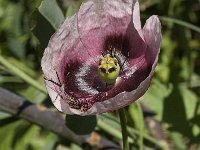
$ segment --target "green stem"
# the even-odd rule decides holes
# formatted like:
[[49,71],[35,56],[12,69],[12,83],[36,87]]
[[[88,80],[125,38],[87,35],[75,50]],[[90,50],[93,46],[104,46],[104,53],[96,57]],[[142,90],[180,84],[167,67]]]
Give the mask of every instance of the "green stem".
[[126,124],[127,121],[126,120],[125,110],[122,108],[123,109],[119,109],[118,111],[120,119],[121,126],[122,132],[123,146],[123,150],[129,150],[128,136]]

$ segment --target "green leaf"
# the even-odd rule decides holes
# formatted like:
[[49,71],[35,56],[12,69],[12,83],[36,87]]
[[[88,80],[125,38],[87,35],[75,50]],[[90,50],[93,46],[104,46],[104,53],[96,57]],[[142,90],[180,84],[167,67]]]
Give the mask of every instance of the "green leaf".
[[[13,148],[17,150],[18,149],[24,149],[24,147],[26,147],[25,141],[23,141],[23,139],[27,134],[31,128],[31,124],[28,123],[24,121],[22,121],[18,124],[20,125],[17,125],[14,136],[13,137],[12,144],[11,144]],[[27,136],[26,138],[28,138]]]
[[11,116],[12,117],[5,118],[0,120],[0,127],[3,127],[4,126],[12,123],[19,120],[19,118]]
[[0,111],[0,119],[4,119],[11,116],[12,115],[6,112]]
[[[176,85],[176,87],[175,85],[172,92],[167,98],[166,97],[164,101],[163,116],[163,121],[168,123],[170,125],[168,129],[171,131],[176,131],[188,137],[191,137],[192,133],[192,130],[191,125],[188,119],[188,111],[186,107],[184,98],[183,93],[181,87]],[[193,101],[191,101],[188,99],[187,98],[188,103],[193,103]],[[193,104],[188,107],[192,108],[193,106]],[[189,113],[191,113],[190,111]],[[192,111],[193,113],[193,110]]]
[[75,144],[71,144],[71,145],[70,149],[73,150],[81,150],[83,149],[79,146]]
[[42,1],[43,0],[31,0],[30,3],[31,3],[30,8],[31,6],[30,11],[31,12],[29,12],[31,16],[32,13],[33,15],[33,13],[40,5]]
[[27,67],[27,63],[14,58],[15,57],[10,57],[8,58],[7,58],[9,62],[15,66],[28,75],[31,75],[29,76],[34,77],[38,75],[33,69],[28,66]]
[[66,13],[66,17],[73,15],[75,12],[76,11],[74,5],[72,4],[68,6]]
[[183,98],[184,106],[185,106],[186,116],[187,120],[189,120],[194,117],[197,104],[198,104],[198,100],[196,95],[190,90],[185,86],[183,85],[184,86],[180,86],[180,91]]
[[12,149],[11,145],[13,137],[15,133],[15,129],[16,125],[20,122],[14,122],[11,124],[9,124],[5,126],[1,127],[0,132],[1,130],[0,134],[0,138],[1,140],[0,145],[0,149]]
[[77,134],[84,135],[84,134],[88,134],[92,132],[96,126],[97,122],[96,116],[86,116],[70,115],[66,115],[65,119],[66,125],[69,128],[74,132]]
[[[47,94],[42,92],[41,91],[37,89],[32,86],[28,86],[30,87],[23,89],[19,91],[20,95],[24,96],[25,97],[30,101],[34,103],[37,103],[38,104],[42,102],[47,98]],[[36,80],[38,83],[42,83],[43,81],[43,77],[41,76]]]
[[59,26],[64,20],[64,16],[61,9],[60,8],[57,3],[56,0],[43,0],[43,1],[39,7],[39,9],[38,7],[40,13],[45,17],[54,28],[55,29],[57,29]]
[[58,137],[54,134],[47,132],[39,127],[35,125],[33,125],[27,122],[28,121],[20,120],[17,125],[12,127],[14,130],[14,132],[11,143],[9,145],[13,146],[12,147],[12,149],[19,150],[29,149],[34,150],[52,150],[54,149],[57,138]]
[[43,92],[44,93],[46,93],[46,91],[44,87],[45,86],[41,86],[43,85],[37,82],[32,78],[28,75],[19,69],[17,68],[7,60],[7,59],[0,55],[0,63],[4,66],[14,74],[19,77],[21,78],[28,83],[33,86],[37,89]]
[[153,82],[152,84],[145,95],[144,96],[143,102],[152,110],[156,112],[156,119],[160,120],[161,121],[162,119],[164,103],[165,98],[171,93],[173,87],[172,86],[172,85],[167,86],[159,82],[158,80],[154,79],[153,78]]
[[196,136],[200,135],[200,129],[198,125],[194,124],[192,128],[193,135]]
[[0,74],[0,84],[5,83],[23,83],[23,82],[20,78],[13,76],[1,76]]
[[186,146],[183,141],[182,136],[181,134],[176,132],[173,132],[170,134],[171,138],[172,139],[176,149],[180,150],[184,150],[187,149]]

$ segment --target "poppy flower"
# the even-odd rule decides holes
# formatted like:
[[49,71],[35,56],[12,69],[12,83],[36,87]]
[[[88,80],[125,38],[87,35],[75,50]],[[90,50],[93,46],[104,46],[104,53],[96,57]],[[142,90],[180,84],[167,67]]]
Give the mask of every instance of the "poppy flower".
[[79,12],[70,17],[68,17],[51,38],[43,56],[41,65],[45,78],[45,84],[51,99],[56,108],[60,111],[68,114],[89,115],[97,114],[110,111],[115,110],[128,105],[142,96],[147,90],[150,84],[157,62],[162,37],[161,34],[161,27],[160,22],[157,16],[151,16],[146,22],[143,28],[141,28],[139,5],[138,0],[88,0],[80,6]]

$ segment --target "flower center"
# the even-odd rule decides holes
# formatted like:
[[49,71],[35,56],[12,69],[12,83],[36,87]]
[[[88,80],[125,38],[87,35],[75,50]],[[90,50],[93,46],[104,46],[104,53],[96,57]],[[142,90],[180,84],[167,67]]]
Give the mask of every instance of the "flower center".
[[117,59],[111,55],[110,54],[106,54],[104,57],[103,54],[100,58],[100,61],[98,69],[98,73],[101,79],[105,82],[107,83],[105,84],[114,84],[120,72],[120,67]]

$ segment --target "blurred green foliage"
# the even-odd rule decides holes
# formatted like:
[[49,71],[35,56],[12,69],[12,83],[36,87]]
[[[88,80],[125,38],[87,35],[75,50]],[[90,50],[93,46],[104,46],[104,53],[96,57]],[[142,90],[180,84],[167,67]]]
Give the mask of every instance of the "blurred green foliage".
[[[159,61],[152,84],[147,93],[143,97],[141,102],[156,114],[153,118],[160,123],[164,134],[164,138],[168,149],[179,150],[193,150],[200,149],[200,53],[200,0],[171,0],[167,1],[161,0],[140,0],[142,23],[144,24],[147,17],[155,14],[160,16],[162,24],[163,39]],[[34,103],[42,104],[48,107],[53,107],[42,85],[42,74],[40,65],[40,61],[44,50],[51,36],[64,18],[71,15],[76,12],[82,0],[42,0],[32,0],[28,1],[24,0],[0,0],[0,85],[23,96]],[[0,149],[7,150],[7,149],[22,150],[26,149],[37,150],[68,149],[78,149],[73,143],[64,145],[58,136],[30,123],[18,118],[14,118],[4,112],[0,112]],[[138,149],[142,138],[144,138],[144,142],[145,148],[152,149],[156,149],[150,143],[156,144],[155,140],[150,137],[150,130],[143,118],[141,112],[139,104],[134,103],[129,107],[127,112],[129,124],[129,128],[132,146],[131,149]],[[108,137],[116,142],[121,138],[119,132],[114,132],[119,130],[119,120],[113,115],[102,115],[98,117],[98,126],[94,129],[104,136]]]

